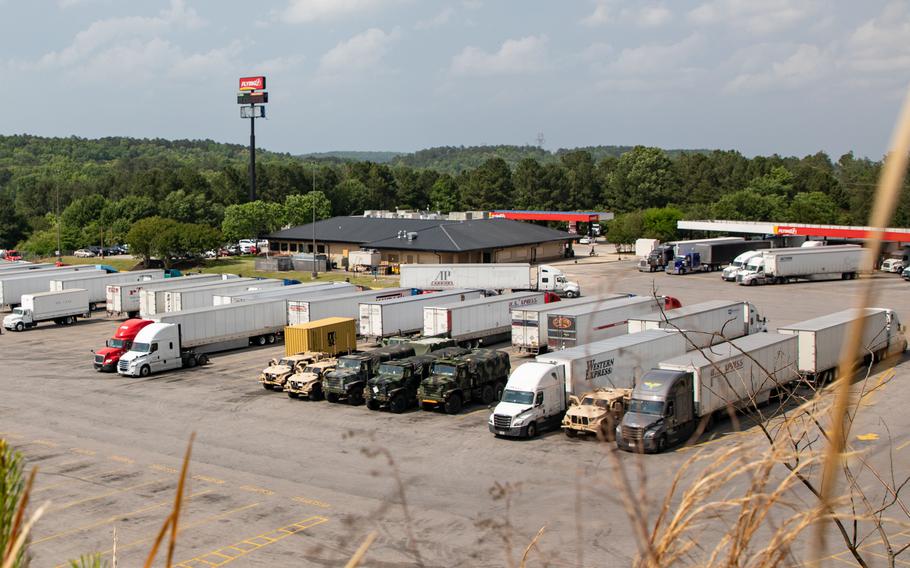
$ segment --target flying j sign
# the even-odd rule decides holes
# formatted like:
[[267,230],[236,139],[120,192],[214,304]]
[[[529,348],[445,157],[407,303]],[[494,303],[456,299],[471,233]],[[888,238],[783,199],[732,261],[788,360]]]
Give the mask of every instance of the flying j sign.
[[266,88],[266,80],[265,76],[256,76],[254,77],[244,77],[239,79],[239,90],[244,91],[262,90]]

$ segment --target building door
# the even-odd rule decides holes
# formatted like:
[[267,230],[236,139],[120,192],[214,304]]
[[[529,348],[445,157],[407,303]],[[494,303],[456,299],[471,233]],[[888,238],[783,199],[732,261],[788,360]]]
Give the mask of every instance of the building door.
[[482,263],[490,263],[492,262],[491,253],[488,251],[484,251],[482,254]]
[[535,262],[536,264],[537,254],[537,247],[532,245],[530,255],[530,263],[534,264]]

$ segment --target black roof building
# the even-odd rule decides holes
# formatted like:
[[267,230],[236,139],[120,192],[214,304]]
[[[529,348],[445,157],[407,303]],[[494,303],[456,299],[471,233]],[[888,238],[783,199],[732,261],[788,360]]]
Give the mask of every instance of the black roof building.
[[[560,241],[567,242],[573,241],[578,236],[525,222],[502,219],[467,220],[399,219],[359,217],[336,217],[315,222],[315,240],[324,243],[355,243],[366,249],[386,249],[458,253],[462,252],[495,249]],[[307,242],[313,239],[313,224],[307,224],[275,232],[267,236],[270,241],[298,241]]]

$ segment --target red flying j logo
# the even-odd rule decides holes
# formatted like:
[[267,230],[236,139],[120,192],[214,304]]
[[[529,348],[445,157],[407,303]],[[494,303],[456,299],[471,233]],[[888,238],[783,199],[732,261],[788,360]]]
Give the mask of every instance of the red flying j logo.
[[239,90],[244,91],[261,90],[265,89],[266,78],[263,76],[257,76],[255,77],[244,77],[239,79]]

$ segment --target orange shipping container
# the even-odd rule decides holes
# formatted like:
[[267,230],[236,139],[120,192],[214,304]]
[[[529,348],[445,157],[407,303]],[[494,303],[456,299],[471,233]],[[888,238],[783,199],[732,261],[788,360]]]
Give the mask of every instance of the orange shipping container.
[[284,335],[285,339],[286,354],[291,355],[309,352],[318,352],[330,355],[343,354],[356,350],[356,321],[352,318],[330,317],[306,323],[298,324],[286,327]]

